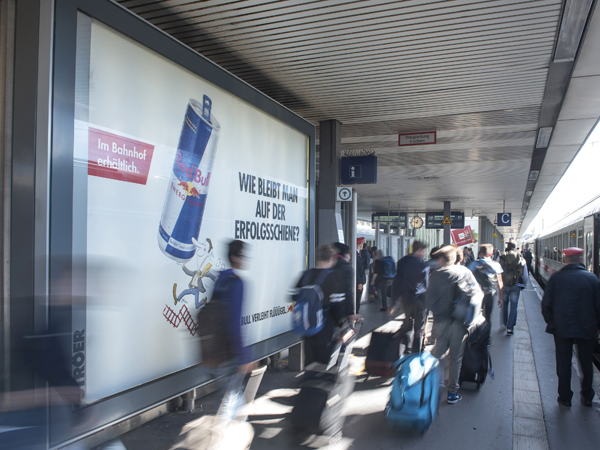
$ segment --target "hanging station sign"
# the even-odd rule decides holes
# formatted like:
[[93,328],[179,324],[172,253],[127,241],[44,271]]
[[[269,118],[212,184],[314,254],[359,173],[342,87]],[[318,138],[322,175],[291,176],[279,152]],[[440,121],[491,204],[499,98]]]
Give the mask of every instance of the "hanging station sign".
[[379,221],[379,226],[385,226],[389,223],[393,227],[406,228],[407,224],[407,214],[403,212],[395,212],[377,212],[372,214],[372,228],[375,229],[375,223]]
[[[425,224],[427,229],[443,229],[444,225],[444,220],[446,217],[443,212],[427,212],[426,217]],[[455,212],[457,211],[451,213],[450,220],[452,229],[463,229],[465,220],[464,217],[464,212]]]
[[428,145],[432,144],[436,144],[437,140],[436,131],[430,131],[428,132],[421,132],[405,133],[399,134],[398,142],[398,146]]

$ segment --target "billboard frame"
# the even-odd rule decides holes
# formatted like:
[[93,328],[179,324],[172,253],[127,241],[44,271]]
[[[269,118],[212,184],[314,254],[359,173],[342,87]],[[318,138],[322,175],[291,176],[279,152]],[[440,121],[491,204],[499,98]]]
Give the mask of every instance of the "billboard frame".
[[[52,93],[51,106],[51,150],[48,159],[51,168],[48,198],[37,198],[48,205],[49,222],[37,226],[49,227],[48,277],[50,300],[60,277],[61,282],[73,280],[73,225],[73,169],[77,27],[77,17],[79,12],[101,22],[198,76],[308,136],[307,162],[308,202],[306,265],[313,266],[314,260],[315,224],[315,181],[316,165],[315,126],[235,76],[120,5],[109,0],[54,0],[53,67],[50,82]],[[70,428],[67,433],[49,437],[50,448],[68,444],[163,403],[188,391],[213,381],[215,377],[205,368],[195,365],[99,400],[71,413],[75,415],[85,413],[96,420],[84,428]],[[254,361],[282,350],[301,341],[297,335],[288,332],[251,345],[249,349]],[[48,310],[51,321],[55,307],[51,299]]]

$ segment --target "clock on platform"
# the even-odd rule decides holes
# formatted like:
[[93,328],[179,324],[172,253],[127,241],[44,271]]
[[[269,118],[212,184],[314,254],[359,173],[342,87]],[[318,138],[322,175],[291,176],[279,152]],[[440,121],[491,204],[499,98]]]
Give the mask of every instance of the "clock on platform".
[[423,220],[421,217],[417,216],[416,216],[411,219],[411,226],[415,229],[420,229],[423,225]]

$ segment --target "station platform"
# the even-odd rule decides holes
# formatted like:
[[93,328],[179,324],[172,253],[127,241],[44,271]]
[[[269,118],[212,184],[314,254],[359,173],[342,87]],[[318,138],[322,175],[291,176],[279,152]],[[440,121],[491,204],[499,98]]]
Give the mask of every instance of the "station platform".
[[[600,400],[597,393],[592,408],[584,407],[579,400],[579,380],[577,362],[573,359],[573,406],[569,408],[557,404],[557,379],[552,335],[546,334],[540,306],[542,291],[533,279],[521,293],[517,326],[513,336],[508,336],[500,325],[497,304],[492,315],[492,335],[494,342],[490,349],[495,377],[488,377],[484,385],[478,390],[465,384],[461,389],[463,400],[450,406],[443,398],[438,417],[425,435],[394,432],[385,424],[383,412],[389,396],[391,379],[368,377],[363,372],[365,350],[370,338],[370,332],[390,320],[403,320],[403,315],[393,319],[379,311],[378,302],[362,304],[360,312],[366,318],[353,352],[352,366],[356,376],[355,388],[346,405],[346,418],[342,437],[334,443],[327,443],[324,447],[340,449],[405,449],[428,448],[461,449],[466,447],[481,449],[542,449],[561,450],[566,448],[595,449],[600,441]],[[289,418],[301,373],[284,368],[267,370],[255,400],[248,410],[248,419],[254,430],[252,449],[324,448],[323,439],[294,440]],[[171,413],[122,435],[119,442],[97,448],[125,448],[129,450],[164,450],[185,449],[186,436],[194,430],[188,424],[204,415],[216,413],[223,394],[222,390],[197,400],[195,410],[190,413]],[[595,368],[595,391],[600,394],[600,374]]]

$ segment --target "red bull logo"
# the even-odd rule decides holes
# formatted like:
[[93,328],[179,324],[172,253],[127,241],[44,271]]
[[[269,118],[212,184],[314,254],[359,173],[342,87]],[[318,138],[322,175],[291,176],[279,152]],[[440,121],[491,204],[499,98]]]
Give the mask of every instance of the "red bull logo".
[[186,194],[188,196],[200,198],[200,193],[191,181],[182,181],[180,180],[178,184],[178,188],[179,186]]

